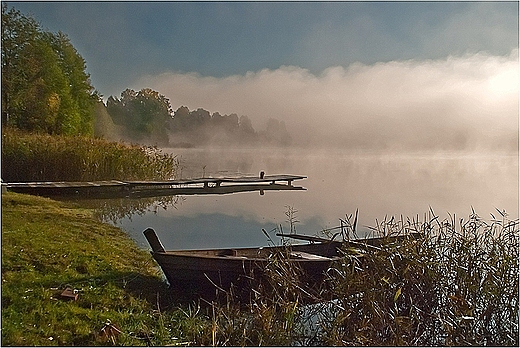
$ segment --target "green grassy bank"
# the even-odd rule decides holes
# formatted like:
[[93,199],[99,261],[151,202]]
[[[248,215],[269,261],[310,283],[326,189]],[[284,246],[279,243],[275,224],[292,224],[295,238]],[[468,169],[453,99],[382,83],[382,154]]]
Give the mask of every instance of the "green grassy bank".
[[[150,254],[140,249],[119,229],[99,222],[93,218],[91,211],[69,206],[49,199],[6,192],[2,196],[2,346],[51,345],[151,345],[171,344],[182,338],[180,331],[171,329],[177,312],[169,313],[168,326],[163,323],[164,317],[161,312],[169,301],[167,289]],[[68,286],[77,291],[78,297],[76,301],[62,299],[60,294]],[[106,326],[108,322],[114,327]]]

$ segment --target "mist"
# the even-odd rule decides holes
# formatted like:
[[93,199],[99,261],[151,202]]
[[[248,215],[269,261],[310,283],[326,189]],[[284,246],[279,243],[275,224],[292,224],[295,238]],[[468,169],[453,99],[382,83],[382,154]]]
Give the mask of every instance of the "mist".
[[183,105],[190,109],[203,108],[211,112],[249,116],[256,128],[263,128],[269,117],[284,121],[296,146],[322,147],[330,146],[374,150],[457,150],[518,152],[519,79],[518,60],[518,48],[506,56],[494,56],[483,53],[454,56],[436,60],[412,60],[383,62],[371,65],[356,63],[346,67],[331,67],[316,75],[303,68],[295,66],[283,66],[274,70],[268,69],[220,78],[191,73],[167,72],[161,74],[143,76],[133,84],[136,88],[149,87],[169,98],[173,109]]

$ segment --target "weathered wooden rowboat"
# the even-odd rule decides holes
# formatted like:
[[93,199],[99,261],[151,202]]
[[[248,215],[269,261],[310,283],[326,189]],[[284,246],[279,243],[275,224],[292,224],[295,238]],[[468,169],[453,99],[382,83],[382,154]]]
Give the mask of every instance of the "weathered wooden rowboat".
[[[325,271],[330,268],[332,262],[338,260],[341,256],[341,248],[345,246],[345,242],[330,240],[309,236],[293,234],[286,235],[282,234],[277,235],[297,239],[308,240],[310,244],[299,244],[288,246],[274,246],[255,248],[239,248],[166,251],[153,229],[149,228],[143,232],[152,249],[151,254],[162,269],[169,283],[171,288],[193,295],[198,294],[211,297],[217,291],[228,291],[233,284],[235,290],[248,292],[252,280],[258,280],[263,274],[266,267],[276,253],[282,253],[288,267],[298,267],[304,277],[303,281],[308,285],[319,284],[323,279]],[[378,248],[382,243],[392,241],[387,238],[372,238],[356,240],[347,242],[352,246],[364,249]],[[393,237],[393,241],[404,237]]]

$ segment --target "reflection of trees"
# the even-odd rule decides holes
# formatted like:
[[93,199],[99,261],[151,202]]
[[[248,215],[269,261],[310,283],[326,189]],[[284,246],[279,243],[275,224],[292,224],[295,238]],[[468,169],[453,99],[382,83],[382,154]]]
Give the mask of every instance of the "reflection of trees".
[[182,203],[185,199],[185,197],[172,195],[170,196],[139,198],[118,198],[99,200],[100,199],[83,200],[78,203],[85,208],[93,209],[95,217],[104,222],[111,222],[115,224],[121,220],[126,218],[130,219],[136,214],[141,216],[148,212],[152,212],[156,213],[160,208],[165,209],[172,207],[176,208],[177,205]]

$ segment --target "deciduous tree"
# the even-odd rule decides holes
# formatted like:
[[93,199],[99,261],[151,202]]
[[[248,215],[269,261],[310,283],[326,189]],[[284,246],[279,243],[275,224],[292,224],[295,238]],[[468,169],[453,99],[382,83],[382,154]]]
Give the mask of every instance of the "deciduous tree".
[[2,46],[1,50],[2,64],[2,121],[4,125],[16,127],[26,130],[44,132],[52,134],[78,134],[89,135],[93,134],[93,108],[99,96],[91,84],[89,76],[86,72],[86,63],[73,46],[67,36],[60,32],[55,34],[42,30],[37,22],[32,18],[24,15],[14,8],[8,9],[6,3],[2,3]]
[[128,131],[130,136],[138,141],[142,140],[151,139],[158,143],[163,144],[168,142],[167,128],[172,117],[172,111],[168,98],[149,88],[145,88],[137,92],[131,89],[127,89],[121,93],[121,99],[109,97],[107,101],[107,110],[115,124],[124,126]]

